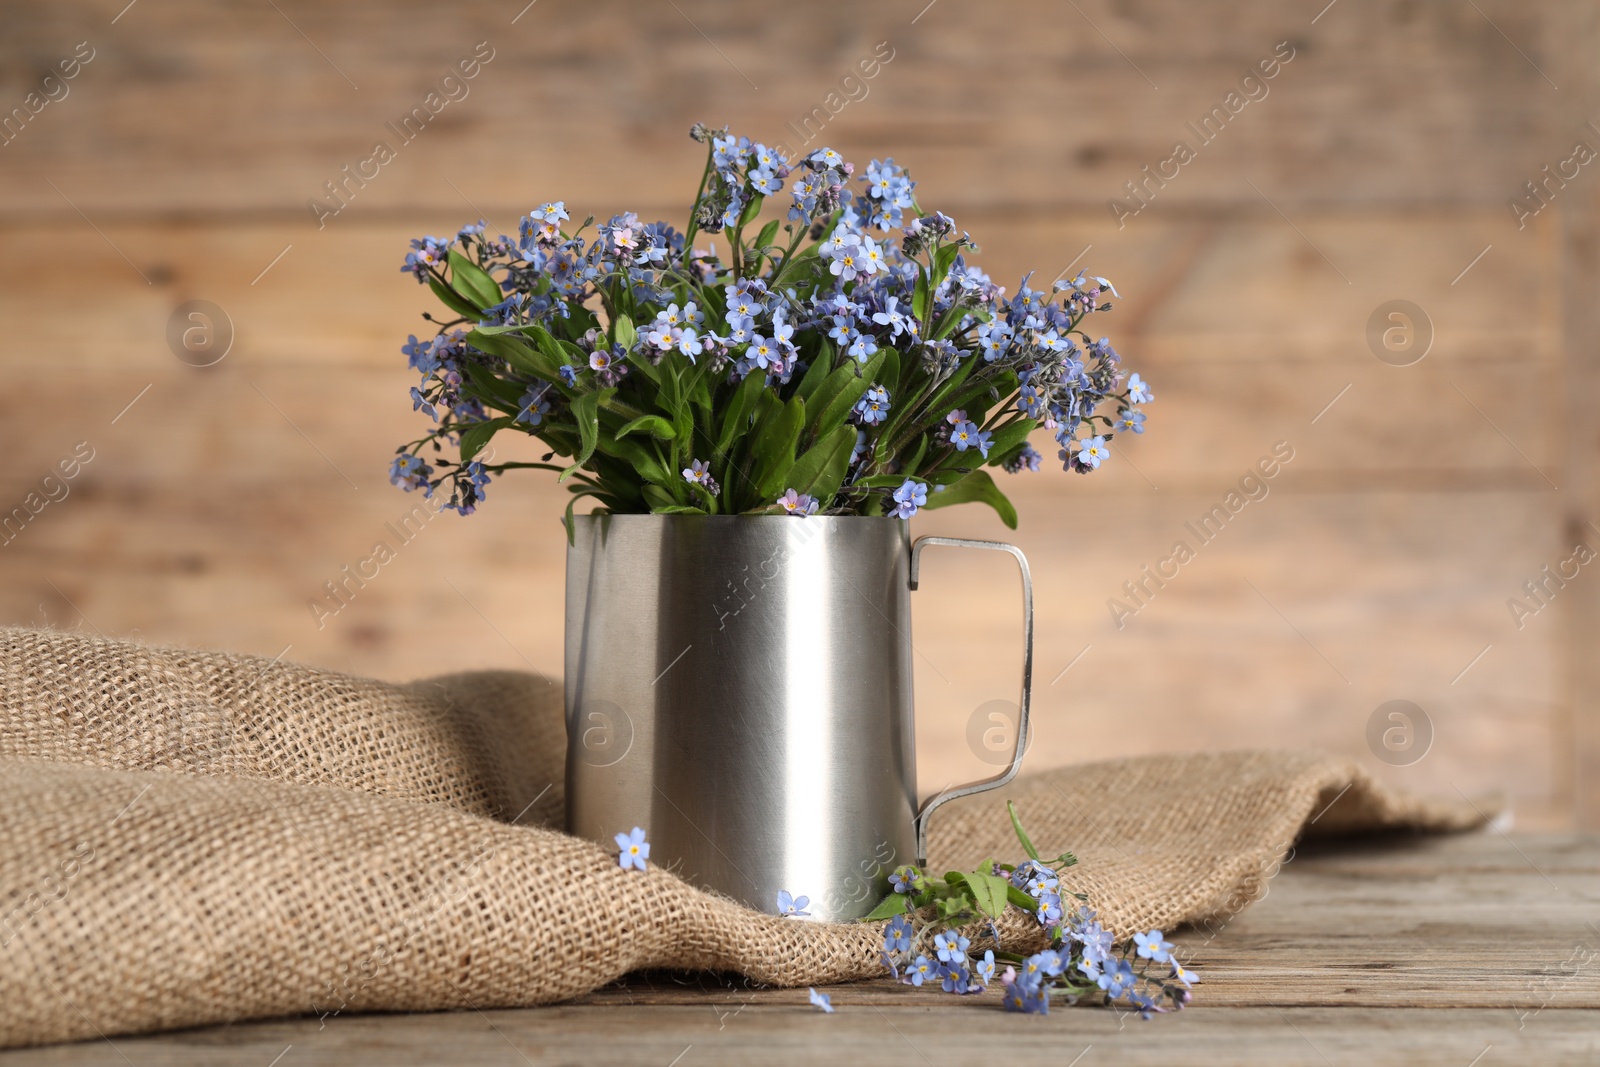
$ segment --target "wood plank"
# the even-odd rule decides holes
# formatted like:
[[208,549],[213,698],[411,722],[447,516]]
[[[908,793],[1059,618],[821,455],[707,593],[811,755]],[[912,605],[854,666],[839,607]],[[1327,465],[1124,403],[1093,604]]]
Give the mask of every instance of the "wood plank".
[[[1560,96],[1544,77],[1563,4],[1530,10],[1514,1],[1349,4],[1326,13],[1259,0],[1232,2],[1224,19],[1174,0],[1132,6],[1097,0],[1060,12],[1019,0],[973,9],[905,2],[869,7],[833,2],[791,12],[753,11],[730,0],[699,0],[681,8],[590,2],[579,19],[548,9],[485,3],[449,8],[413,1],[366,10],[288,0],[280,8],[188,2],[146,6],[111,23],[105,5],[80,1],[30,13],[4,41],[7,99],[16,101],[77,42],[89,36],[98,52],[60,103],[48,105],[9,148],[0,199],[6,213],[71,215],[46,178],[90,212],[260,212],[309,219],[304,202],[390,134],[384,125],[410,110],[477,41],[491,40],[496,58],[354,199],[352,211],[457,205],[455,157],[476,160],[466,193],[490,204],[516,203],[550,186],[593,190],[608,201],[639,201],[647,190],[692,188],[701,162],[683,135],[692,121],[725,122],[769,142],[818,107],[878,41],[890,41],[896,58],[826,125],[823,138],[853,153],[887,153],[912,162],[947,208],[1075,204],[1097,210],[1181,139],[1201,144],[1189,130],[1286,40],[1294,58],[1159,195],[1163,202],[1209,208],[1258,202],[1245,176],[1283,204],[1475,202],[1496,207],[1582,133],[1549,106]],[[106,169],[105,148],[135,139],[144,151]],[[585,75],[605,68],[608,91],[594,92]],[[648,56],[648,61],[616,64],[617,55]]]
[[1191,1010],[1146,1023],[1093,1007],[1059,1008],[1046,1018],[1008,1016],[989,995],[955,998],[879,981],[828,988],[837,1012],[826,1018],[808,1007],[804,990],[754,989],[739,979],[713,975],[641,974],[568,1004],[537,1009],[279,1020],[0,1054],[0,1063],[42,1067],[60,1063],[260,1064],[273,1060],[309,1064],[421,1063],[588,1062],[743,1063],[759,1057],[789,1063],[830,1063],[842,1056],[895,1059],[1005,1054],[1114,1057],[1128,1063],[1219,1060],[1226,1063],[1349,1062],[1464,1065],[1492,1050],[1497,1057],[1567,1062],[1591,1049],[1600,1016],[1600,975],[1590,965],[1600,932],[1573,926],[1573,909],[1592,910],[1600,846],[1593,837],[1508,838],[1484,833],[1434,839],[1402,838],[1305,844],[1257,904],[1214,932],[1190,929],[1173,936],[1204,975]]
[[1459,1067],[1486,1053],[1509,1061],[1579,1062],[1593,1051],[1600,1011],[1547,1009],[1518,1031],[1516,1013],[1503,1009],[1216,1008],[1142,1022],[1091,1009],[1058,1011],[1047,1018],[1015,1016],[984,1005],[845,1010],[824,1018],[804,1003],[804,991],[792,1005],[717,1011],[708,1007],[570,1008],[471,1012],[429,1016],[354,1017],[332,1020],[319,1032],[315,1022],[258,1023],[161,1036],[0,1053],[6,1067],[169,1065],[173,1067],[258,1067],[283,1054],[281,1063],[317,1067],[363,1067],[401,1063],[463,1067],[533,1063],[636,1064],[744,1064],[763,1061],[830,1067],[844,1060],[934,1062],[933,1057],[990,1057],[997,1053],[1087,1064],[1107,1055],[1126,1065],[1168,1065],[1174,1062],[1222,1062],[1244,1067],[1356,1062],[1384,1067]]
[[[1563,303],[1562,316],[1567,432],[1561,521],[1570,540],[1588,539],[1600,533],[1600,411],[1584,398],[1600,394],[1600,307],[1594,296],[1600,289],[1600,182],[1572,189],[1573,196],[1560,202],[1559,239]],[[1600,586],[1590,582],[1561,604],[1566,638],[1563,653],[1563,733],[1570,738],[1569,755],[1558,768],[1562,793],[1571,797],[1574,824],[1590,828],[1600,826],[1600,664],[1592,653],[1600,636]],[[1566,113],[1589,120],[1600,114],[1600,77],[1582,40],[1600,35],[1600,15],[1591,7],[1569,9],[1561,18],[1565,78],[1571,91]]]

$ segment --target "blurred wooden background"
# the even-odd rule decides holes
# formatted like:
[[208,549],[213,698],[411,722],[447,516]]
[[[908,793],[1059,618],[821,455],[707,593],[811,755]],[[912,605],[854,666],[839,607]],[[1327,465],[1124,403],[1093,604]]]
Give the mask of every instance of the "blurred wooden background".
[[[1395,784],[1447,793],[1508,792],[1522,824],[1600,823],[1600,567],[1586,566],[1519,627],[1506,602],[1584,543],[1598,550],[1600,162],[1572,168],[1576,142],[1600,150],[1600,8],[1588,0],[1227,0],[935,1],[786,5],[712,0],[351,4],[88,0],[41,5],[7,1],[0,10],[0,113],[10,113],[85,41],[94,57],[0,148],[0,350],[5,453],[0,508],[17,507],[77,442],[90,442],[93,461],[0,551],[0,620],[277,655],[396,679],[481,664],[560,671],[563,494],[541,476],[498,482],[478,516],[437,518],[321,630],[306,604],[413,505],[384,479],[392,448],[416,432],[401,345],[430,301],[398,268],[409,237],[485,216],[503,232],[536,202],[565,197],[576,218],[628,209],[679,222],[704,158],[685,132],[698,119],[794,147],[791,123],[824,108],[824,141],[858,163],[891,154],[919,180],[919,198],[973,232],[998,283],[1088,266],[1124,293],[1103,329],[1156,390],[1148,427],[1091,479],[1049,471],[1011,481],[1040,598],[1035,766],[1160,749],[1309,744],[1348,754]],[[975,708],[1014,696],[1019,625],[1007,560],[932,556],[916,623],[924,786],[988,772],[966,741]],[[1283,473],[1121,630],[1106,606],[1280,440],[1295,450]],[[320,229],[306,203],[353,165],[483,40],[495,53],[456,99]],[[224,308],[237,334],[225,359],[202,369],[175,359],[166,335],[175,307],[198,298]],[[1366,343],[1368,316],[1394,298],[1423,307],[1434,332],[1426,358],[1405,368],[1381,363]],[[1374,710],[1396,698],[1418,704],[1433,730],[1427,754],[1401,767],[1379,761],[1367,738]],[[1203,148],[1190,130],[1283,41],[1295,57]],[[1198,155],[1119,228],[1106,204],[1182,140]],[[993,515],[968,508],[916,519],[916,532],[1006,536]],[[894,58],[863,88],[840,80],[885,40]],[[1521,229],[1509,200],[1562,171]]]

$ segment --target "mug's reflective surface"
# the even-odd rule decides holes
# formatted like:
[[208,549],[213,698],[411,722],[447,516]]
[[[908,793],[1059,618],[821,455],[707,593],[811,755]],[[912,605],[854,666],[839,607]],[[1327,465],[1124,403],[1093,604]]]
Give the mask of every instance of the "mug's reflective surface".
[[890,869],[916,860],[908,522],[885,518],[844,517],[619,515],[580,517],[568,555],[566,605],[567,811],[570,832],[610,845],[615,834],[644,826],[652,844],[651,861],[769,913],[780,890],[809,897],[817,918],[842,919],[865,915],[885,893]]

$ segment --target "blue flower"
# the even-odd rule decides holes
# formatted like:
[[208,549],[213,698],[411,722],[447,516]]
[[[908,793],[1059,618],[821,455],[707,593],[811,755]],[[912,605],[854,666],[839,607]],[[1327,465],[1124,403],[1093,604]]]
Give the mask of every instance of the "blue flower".
[[958,931],[946,931],[935,936],[935,943],[938,958],[943,962],[955,964],[964,962],[968,959],[966,951],[970,944],[969,939],[960,936]]
[[853,356],[860,362],[865,363],[877,350],[876,342],[871,336],[857,331],[852,331],[852,338],[846,353]]
[[483,501],[486,497],[485,488],[491,479],[491,475],[481,461],[473,460],[467,464],[465,470],[474,495],[477,501]]
[[1148,403],[1153,400],[1153,396],[1147,384],[1143,382],[1139,374],[1136,372],[1131,374],[1127,384],[1128,398],[1131,403],[1139,404]]
[[1118,430],[1130,431],[1136,434],[1143,434],[1146,417],[1143,413],[1132,409],[1125,408],[1120,410],[1116,426]]
[[913,930],[912,924],[903,913],[893,918],[885,928],[884,935],[884,947],[886,951],[893,953],[910,951],[912,942]]
[[615,841],[619,849],[619,864],[624,869],[634,868],[640,871],[646,871],[646,862],[650,853],[650,846],[646,839],[645,830],[636,826],[629,834],[619,833],[615,835]]
[[773,339],[776,343],[789,348],[793,347],[792,339],[795,331],[794,325],[787,323],[784,316],[784,309],[780,306],[773,311],[773,322],[772,329]]
[[570,217],[564,206],[564,201],[556,201],[542,205],[532,213],[532,217],[537,220],[550,223],[558,223]]
[[1009,473],[1015,474],[1024,470],[1033,471],[1038,471],[1043,457],[1030,444],[1024,443],[1022,450],[1014,457],[1004,464],[1004,469]]
[[942,988],[946,993],[961,994],[980,992],[982,987],[972,987],[970,973],[967,968],[956,964],[944,964],[939,967],[939,974],[942,979]]
[[551,404],[546,398],[549,388],[548,383],[540,383],[528,388],[519,400],[520,409],[515,420],[530,426],[540,426],[544,416],[551,410]]
[[875,383],[865,393],[853,409],[864,424],[875,425],[884,422],[890,408],[890,396],[885,388]]
[[696,332],[693,328],[684,328],[678,339],[678,347],[684,354],[690,358],[691,363],[695,362],[694,357],[703,351],[703,345],[698,338]]
[[773,342],[759,334],[754,334],[751,339],[746,354],[755,366],[765,370],[775,361],[781,359]]
[[564,383],[569,387],[576,386],[577,368],[570,365],[563,365],[557,370]]
[[816,513],[819,507],[818,502],[807,494],[799,494],[792,488],[788,488],[784,495],[778,498],[777,503],[787,514],[802,517],[808,516]]
[[1137,955],[1141,958],[1148,959],[1158,962],[1167,962],[1170,958],[1170,950],[1175,946],[1162,940],[1162,931],[1158,929],[1153,929],[1145,933],[1135,933],[1133,940],[1137,946]]
[[430,236],[414,239],[410,242],[413,250],[407,254],[401,271],[413,273],[419,283],[423,283],[431,270],[441,269],[447,261],[449,246],[451,242]]
[[914,320],[908,315],[898,309],[899,298],[891,295],[885,300],[885,310],[872,314],[872,320],[876,323],[891,327],[891,339],[897,338],[902,332],[909,333],[914,333]]
[[1200,976],[1194,972],[1184,968],[1175,956],[1170,956],[1169,960],[1173,972],[1172,977],[1176,980],[1182,982],[1186,988],[1190,986],[1195,982],[1200,981]]
[[826,1013],[833,1013],[835,1009],[831,1006],[831,1000],[828,994],[819,993],[813,988],[809,988],[809,1002],[814,1006]]
[[1123,993],[1135,985],[1136,977],[1129,962],[1123,959],[1106,959],[1097,978],[1097,985],[1113,999],[1121,997]]
[[1007,984],[1002,1003],[1004,1010],[1036,1014],[1048,1014],[1049,1001],[1048,988],[1040,984],[1029,986],[1018,980]]
[[750,171],[748,177],[751,185],[758,192],[764,195],[772,195],[782,191],[782,181],[776,177],[775,173],[764,169]]
[[1142,1019],[1148,1020],[1156,1013],[1165,1013],[1166,1009],[1162,1008],[1156,999],[1136,990],[1130,990],[1127,995],[1127,999],[1139,1012]]
[[896,506],[891,516],[901,518],[911,518],[927,501],[927,484],[908,479],[892,493]]
[[905,976],[903,980],[919,988],[928,978],[935,976],[937,966],[924,955],[918,955],[914,961],[906,968]]
[[1090,921],[1074,932],[1074,936],[1083,945],[1082,954],[1085,965],[1097,967],[1108,959],[1114,946],[1114,937],[1111,932],[1104,930],[1098,921]]
[[1054,892],[1046,892],[1039,895],[1038,900],[1038,908],[1035,914],[1037,919],[1042,926],[1051,926],[1062,920],[1061,898],[1059,894]]
[[857,438],[852,453],[850,463],[853,465],[859,462],[865,453],[867,445],[867,433],[863,430],[857,430]]
[[808,896],[792,897],[788,891],[778,891],[776,899],[778,913],[787,916],[807,916],[811,914],[804,910],[809,904]]
[[1014,870],[1010,878],[1011,884],[1037,898],[1046,892],[1056,890],[1059,885],[1059,877],[1052,869],[1036,861],[1030,860],[1023,863]]
[[830,260],[829,271],[843,282],[854,280],[858,275],[870,275],[885,267],[881,251],[872,238],[845,231],[841,228],[835,237],[821,247]]
[[418,371],[424,376],[431,375],[441,364],[436,354],[440,338],[422,342],[414,335],[409,335],[407,344],[402,346],[402,351],[408,358],[408,363],[411,368]]
[[1000,322],[986,322],[978,327],[979,346],[986,362],[993,362],[1003,357],[1009,348],[1013,332],[1012,327]]
[[1097,469],[1110,454],[1104,437],[1098,435],[1082,443],[1079,449],[1071,458],[1071,462],[1080,470],[1090,470]]
[[413,400],[413,411],[424,410],[437,422],[438,416],[434,407],[426,398],[418,387],[411,387],[410,395]]
[[899,868],[890,874],[889,879],[891,885],[895,892],[905,894],[913,894],[920,888],[922,880],[921,872],[915,867],[908,865]]
[[430,465],[420,457],[415,455],[399,455],[391,462],[390,477],[391,484],[402,488],[408,492],[418,488],[429,489],[428,480],[433,471]]
[[957,450],[963,452],[972,447],[978,448],[986,460],[992,436],[989,432],[980,432],[973,422],[964,420],[956,424],[950,434],[951,442]]
[[703,461],[691,460],[691,467],[682,470],[682,474],[686,481],[690,483],[704,485],[711,477],[708,463]]
[[985,951],[983,958],[975,963],[974,968],[977,979],[986,985],[992,983],[995,977],[995,962],[994,953],[992,949]]

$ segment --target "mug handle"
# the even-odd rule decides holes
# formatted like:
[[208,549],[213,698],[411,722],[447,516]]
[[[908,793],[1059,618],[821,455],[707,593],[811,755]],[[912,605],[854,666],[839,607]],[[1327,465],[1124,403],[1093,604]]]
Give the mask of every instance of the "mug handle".
[[912,544],[909,568],[909,589],[918,590],[919,558],[924,547],[931,545],[997,550],[1011,554],[1018,563],[1022,581],[1024,617],[1024,653],[1021,694],[1015,748],[1007,768],[991,778],[948,788],[934,795],[922,804],[914,819],[918,865],[926,865],[926,834],[929,817],[937,808],[950,801],[997,788],[1011,781],[1019,771],[1028,739],[1034,630],[1033,595],[1030,569],[1022,551],[1010,543],[931,536],[923,536]]

